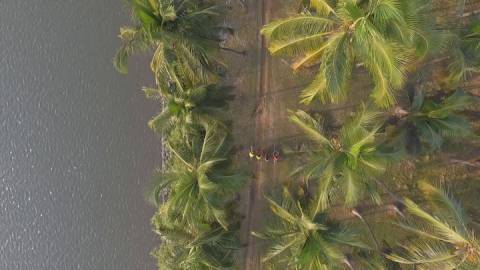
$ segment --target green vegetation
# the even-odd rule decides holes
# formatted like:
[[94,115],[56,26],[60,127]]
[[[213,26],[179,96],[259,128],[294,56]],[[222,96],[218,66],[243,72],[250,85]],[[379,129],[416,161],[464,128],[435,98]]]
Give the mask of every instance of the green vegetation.
[[419,142],[427,146],[433,150],[440,150],[445,138],[465,138],[469,136],[474,136],[467,118],[458,113],[474,104],[474,99],[462,91],[458,91],[440,102],[436,102],[432,100],[426,100],[423,92],[418,90],[413,98],[409,110],[405,111],[398,109],[394,120],[396,128],[393,136],[399,136],[401,141],[395,140],[400,143],[399,145],[412,149],[414,147],[407,142]]
[[480,262],[480,242],[475,236],[473,230],[468,228],[469,220],[459,203],[449,197],[445,191],[438,189],[426,182],[420,182],[419,187],[428,201],[432,206],[430,214],[411,200],[405,198],[405,203],[407,210],[415,217],[402,224],[398,224],[399,227],[409,232],[413,233],[416,237],[408,240],[408,243],[402,245],[402,253],[398,254],[387,254],[387,258],[403,264],[414,265],[418,265],[418,269],[478,269]]
[[480,48],[479,44],[480,40],[480,26],[478,23],[474,23],[466,28],[461,28],[456,32],[452,41],[452,48],[450,55],[451,60],[448,67],[450,74],[448,78],[451,83],[458,84],[459,82],[464,80],[472,73],[479,72],[480,62]]
[[315,212],[323,211],[329,207],[329,201],[340,196],[344,198],[345,203],[349,206],[355,206],[365,194],[369,194],[374,200],[379,201],[376,182],[373,178],[385,171],[389,156],[381,150],[376,140],[377,133],[380,127],[376,121],[379,115],[361,108],[359,112],[343,125],[338,134],[332,135],[330,139],[325,137],[323,129],[318,122],[303,111],[299,111],[291,114],[290,119],[300,127],[315,143],[318,148],[309,147],[307,160],[303,164],[301,170],[307,179],[313,179],[317,181],[318,189],[318,200]]
[[[277,221],[275,226],[266,228],[264,233],[254,233],[266,241],[270,247],[264,256],[264,261],[274,261],[272,269],[477,269],[480,264],[479,243],[469,220],[459,205],[442,190],[426,182],[394,182],[402,176],[393,174],[404,161],[421,166],[421,160],[431,159],[431,154],[456,155],[448,146],[462,139],[472,142],[476,141],[475,131],[470,122],[479,118],[465,115],[464,111],[477,111],[478,99],[456,88],[478,71],[480,41],[477,23],[465,27],[459,23],[438,23],[427,17],[432,7],[428,1],[386,0],[310,0],[300,14],[271,22],[262,29],[262,33],[269,41],[269,51],[274,55],[295,57],[292,64],[294,71],[318,69],[317,74],[300,96],[300,103],[310,104],[313,112],[318,104],[312,102],[317,98],[323,103],[337,103],[349,100],[349,92],[356,88],[351,82],[352,74],[368,74],[372,85],[371,96],[373,102],[366,100],[367,105],[363,105],[338,128],[328,128],[328,118],[298,110],[290,112],[290,119],[308,139],[300,150],[292,153],[294,157],[292,179],[288,186],[302,190],[294,200],[286,191],[280,204],[268,199]],[[330,241],[331,231],[344,232],[350,237],[340,242]],[[349,234],[343,228],[364,230],[363,234]],[[396,191],[407,185],[411,190]],[[417,198],[418,204],[407,197]],[[403,200],[400,191],[408,196]],[[393,110],[381,111],[395,106]],[[465,161],[468,166],[477,166]],[[431,85],[441,85],[440,89]]]
[[155,50],[151,66],[158,79],[160,85],[166,84],[176,77],[171,73],[179,73],[194,83],[203,82],[208,82],[218,62],[211,54],[218,46],[218,38],[216,34],[218,30],[216,18],[222,10],[220,6],[199,3],[203,1],[160,0],[130,0],[133,13],[135,27],[122,27],[119,36],[123,43],[114,58],[114,64],[118,71],[126,74],[127,70],[128,59],[132,54],[153,48]]
[[183,269],[233,269],[235,263],[234,256],[234,252],[240,248],[235,232],[237,228],[231,227],[227,230],[215,224],[204,224],[203,226],[191,227],[181,223],[169,223],[162,217],[163,213],[159,211],[152,220],[155,232],[159,235],[162,241],[160,246],[151,253],[158,259],[158,266],[160,270]]
[[234,269],[236,252],[240,247],[237,232],[239,228],[239,216],[235,211],[235,194],[241,189],[247,178],[237,170],[232,162],[232,149],[229,123],[225,115],[229,103],[233,98],[230,87],[219,84],[218,68],[223,66],[218,55],[220,38],[219,34],[223,27],[218,26],[217,18],[225,9],[206,1],[160,0],[131,0],[134,26],[121,28],[120,37],[123,43],[114,58],[114,65],[119,72],[126,73],[128,60],[133,53],[154,50],[150,67],[156,79],[156,87],[143,87],[146,98],[161,100],[164,105],[160,113],[149,121],[149,127],[162,135],[165,142],[163,151],[169,152],[170,158],[164,161],[163,168],[155,178],[152,187],[147,193],[147,197],[158,209],[152,220],[152,226],[161,239],[161,245],[151,253],[157,258],[159,269]]
[[[184,131],[177,128],[170,136],[167,149],[173,154],[168,167],[158,178],[154,190],[154,198],[166,217],[178,220],[187,224],[206,223],[216,222],[226,229],[228,228],[228,215],[224,207],[228,204],[228,200],[232,198],[232,194],[240,188],[244,182],[244,176],[232,173],[232,166],[228,158],[230,150],[226,132],[211,124],[204,124],[203,130],[195,131],[199,134],[193,134],[183,135]],[[158,196],[162,189],[168,189],[169,196],[167,202],[161,202]]]
[[426,1],[339,1],[313,0],[310,4],[311,8],[296,16],[272,22],[263,28],[262,33],[271,41],[269,49],[273,55],[283,55],[302,56],[292,64],[294,70],[307,66],[316,64],[320,65],[318,73],[313,82],[306,88],[301,96],[303,103],[310,103],[316,96],[325,102],[333,102],[337,103],[346,99],[350,88],[349,80],[357,64],[361,64],[367,70],[375,85],[372,96],[376,104],[383,107],[392,106],[395,102],[394,90],[400,89],[404,84],[407,65],[411,58],[425,56],[428,45],[427,34],[423,31],[426,23]]
[[162,99],[165,103],[165,107],[162,112],[149,121],[150,128],[158,132],[165,134],[169,134],[174,127],[181,126],[188,127],[189,129],[194,128],[196,124],[209,122],[226,128],[224,124],[226,120],[224,114],[229,101],[233,99],[233,95],[231,95],[229,87],[221,87],[217,85],[204,85],[185,89],[179,85],[173,90],[162,88],[158,89],[144,88],[144,91],[148,97]]
[[[262,263],[272,269],[312,270],[317,269],[425,269],[480,269],[480,241],[475,237],[479,224],[479,205],[464,210],[451,194],[469,194],[469,186],[479,181],[478,100],[465,86],[480,69],[480,25],[470,21],[464,23],[436,20],[432,3],[427,0],[306,0],[300,14],[277,20],[265,25],[261,32],[269,42],[269,50],[272,55],[293,57],[292,68],[297,72],[315,69],[312,81],[300,95],[301,108],[288,111],[290,121],[307,139],[283,160],[291,173],[278,194],[279,187],[270,187],[271,194],[264,194],[271,211],[265,229],[251,233],[266,243]],[[121,29],[120,36],[123,44],[114,58],[114,65],[121,72],[127,72],[127,60],[133,53],[150,51],[153,55],[150,66],[156,80],[156,86],[143,88],[146,97],[163,102],[162,110],[148,122],[149,127],[163,136],[164,150],[169,154],[146,196],[157,209],[151,224],[162,242],[151,254],[158,259],[158,269],[240,269],[238,253],[243,247],[239,235],[242,215],[238,213],[238,197],[248,178],[234,161],[238,160],[232,148],[232,120],[225,116],[233,99],[232,88],[227,86],[218,70],[225,67],[220,56],[220,30],[232,31],[219,25],[218,16],[227,10],[211,1],[177,0],[130,0],[135,26]],[[367,91],[371,96],[365,100],[354,100],[360,105],[340,117],[341,126],[329,126],[330,116],[320,110],[324,103],[350,102],[354,91]],[[352,83],[352,76],[365,73],[370,89],[360,89]],[[463,166],[460,178],[444,173],[454,163]],[[467,148],[476,149],[477,157],[458,160]],[[451,186],[451,192],[444,191]]]
[[342,251],[341,246],[347,246],[368,249],[368,246],[357,240],[357,236],[355,232],[328,219],[327,213],[318,212],[315,205],[310,206],[309,201],[304,198],[294,199],[288,190],[284,190],[283,195],[283,199],[280,204],[268,198],[271,210],[276,216],[276,220],[269,229],[264,233],[255,233],[256,236],[272,242],[272,246],[263,259],[264,262],[273,261],[279,268],[283,265],[289,265],[297,269],[343,269],[339,266],[343,264],[351,266],[347,256]]

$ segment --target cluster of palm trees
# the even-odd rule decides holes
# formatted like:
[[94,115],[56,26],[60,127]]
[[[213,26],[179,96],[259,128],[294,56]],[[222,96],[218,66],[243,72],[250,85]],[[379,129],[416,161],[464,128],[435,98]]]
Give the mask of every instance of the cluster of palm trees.
[[[292,67],[295,71],[317,69],[316,75],[300,96],[300,103],[316,107],[320,103],[338,103],[348,100],[350,91],[356,90],[351,78],[356,74],[364,74],[371,86],[371,99],[360,105],[339,129],[327,129],[324,119],[301,110],[289,111],[290,119],[309,139],[295,156],[290,184],[283,188],[278,200],[267,198],[273,216],[267,229],[253,233],[270,244],[262,262],[276,269],[477,269],[480,263],[480,243],[471,227],[472,221],[450,193],[424,180],[415,183],[405,197],[396,191],[399,184],[388,178],[388,169],[400,161],[442,151],[444,144],[459,138],[476,138],[470,119],[461,112],[475,105],[477,100],[464,91],[456,90],[461,83],[480,68],[480,26],[474,23],[466,27],[460,24],[442,26],[431,17],[429,0],[310,0],[300,14],[270,23],[261,30],[268,41],[271,54],[294,57]],[[222,34],[233,30],[218,25],[218,17],[225,9],[206,0],[130,0],[134,26],[120,29],[121,46],[113,60],[118,72],[127,73],[128,57],[138,52],[152,52],[151,68],[156,80],[156,87],[143,87],[145,97],[162,101],[162,111],[148,122],[149,127],[162,135],[169,158],[158,173],[147,197],[158,208],[151,222],[162,243],[151,253],[157,258],[159,269],[236,269],[235,255],[240,246],[237,234],[241,220],[235,210],[236,196],[246,179],[233,164],[230,125],[225,113],[233,97],[231,87],[221,84],[221,74],[226,69],[219,56]],[[382,209],[381,220],[395,240],[381,239],[367,215],[378,216]],[[443,91],[432,91],[429,82],[434,78],[435,66],[444,66]]]
[[149,121],[149,127],[162,135],[165,145],[164,151],[168,151],[170,158],[166,160],[147,195],[148,199],[158,208],[152,220],[152,226],[161,239],[161,245],[151,253],[157,258],[159,269],[227,269],[234,268],[236,251],[240,246],[237,237],[240,219],[235,210],[236,194],[245,182],[246,177],[238,173],[232,161],[232,147],[228,120],[225,116],[228,103],[233,97],[230,87],[219,84],[219,74],[224,68],[219,56],[220,31],[232,31],[218,25],[218,17],[224,9],[207,1],[185,0],[130,0],[133,13],[134,26],[120,29],[120,38],[123,43],[114,58],[114,65],[119,72],[127,72],[128,57],[137,52],[153,52],[151,68],[156,80],[156,87],[143,87],[146,97],[161,100],[163,104],[161,112]]
[[[270,54],[293,57],[292,70],[309,69],[318,70],[313,80],[300,95],[300,102],[305,104],[338,103],[348,99],[350,91],[355,89],[351,80],[353,74],[367,74],[371,86],[371,99],[362,104],[340,129],[326,129],[321,117],[311,115],[302,110],[290,111],[290,120],[310,139],[300,151],[296,152],[292,181],[281,193],[278,200],[267,198],[273,215],[270,225],[264,231],[253,234],[269,242],[269,248],[262,260],[276,269],[480,269],[480,240],[476,238],[471,221],[457,201],[443,188],[420,179],[405,197],[395,190],[400,185],[388,178],[388,168],[402,160],[409,159],[414,163],[421,155],[438,154],[444,144],[459,138],[477,139],[469,120],[462,112],[479,103],[478,99],[463,91],[457,90],[460,84],[480,68],[480,27],[476,24],[451,27],[437,23],[431,13],[430,0],[310,0],[300,14],[271,22],[262,29],[262,34],[268,39]],[[433,72],[430,66],[436,63],[444,69],[443,91],[433,91],[429,85]],[[395,241],[380,238],[366,218],[367,213],[378,215],[374,221],[387,226]],[[379,209],[389,210],[378,218]]]

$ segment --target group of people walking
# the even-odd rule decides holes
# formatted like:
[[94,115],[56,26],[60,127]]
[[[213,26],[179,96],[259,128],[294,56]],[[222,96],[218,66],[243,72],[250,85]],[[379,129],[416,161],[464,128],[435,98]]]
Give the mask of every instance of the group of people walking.
[[254,159],[258,161],[267,161],[265,162],[271,161],[276,162],[278,161],[280,157],[280,153],[274,149],[272,152],[271,150],[271,152],[260,149],[254,149],[251,145],[250,147],[249,154],[249,158],[252,159]]

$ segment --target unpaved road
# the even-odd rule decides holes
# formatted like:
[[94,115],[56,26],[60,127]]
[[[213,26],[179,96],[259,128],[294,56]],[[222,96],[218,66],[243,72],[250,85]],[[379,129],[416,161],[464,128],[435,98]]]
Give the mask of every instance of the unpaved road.
[[[270,177],[267,164],[262,161],[255,163],[254,167],[253,180],[250,187],[247,210],[246,221],[247,244],[244,256],[244,269],[249,270],[260,269],[262,268],[260,260],[262,252],[257,240],[250,232],[259,229],[261,215],[265,206],[263,198],[265,183]],[[273,120],[270,115],[271,101],[269,97],[269,82],[268,78],[269,68],[269,58],[267,50],[267,43],[264,37],[260,37],[258,47],[259,61],[257,95],[257,107],[255,121],[255,139],[254,144],[256,148],[265,149],[269,147],[268,142],[272,140],[272,129],[269,124]],[[270,20],[271,0],[259,0],[256,7],[258,14],[261,18],[257,23],[258,35],[260,28]]]

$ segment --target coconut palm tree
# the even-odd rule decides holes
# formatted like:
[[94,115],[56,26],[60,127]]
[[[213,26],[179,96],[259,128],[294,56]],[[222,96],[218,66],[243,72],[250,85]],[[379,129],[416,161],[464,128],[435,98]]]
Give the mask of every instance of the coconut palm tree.
[[267,227],[266,231],[262,233],[255,232],[254,235],[258,237],[269,241],[271,245],[262,261],[269,262],[278,267],[273,269],[300,269],[309,270],[326,269],[324,270],[350,268],[351,264],[346,254],[344,253],[343,248],[348,247],[356,247],[368,249],[366,245],[356,239],[356,234],[351,230],[341,226],[328,219],[326,213],[319,213],[309,206],[305,200],[301,201],[295,200],[291,195],[288,190],[284,189],[282,201],[278,203],[271,199],[267,198],[271,210],[275,215],[275,219],[271,226]]
[[156,74],[162,74],[157,76],[157,88],[144,87],[143,90],[147,98],[161,100],[163,104],[162,110],[159,114],[149,121],[150,128],[157,132],[162,133],[168,136],[171,129],[177,126],[182,126],[186,128],[190,128],[197,125],[201,122],[214,122],[221,127],[225,127],[225,123],[226,119],[225,114],[229,101],[233,100],[232,87],[228,86],[222,86],[215,84],[202,84],[197,81],[193,81],[184,73],[173,68],[164,61],[157,58],[163,58],[163,53],[157,53],[153,58],[151,65]]
[[395,145],[406,146],[409,152],[415,152],[415,142],[420,142],[417,146],[426,145],[433,150],[439,150],[445,139],[466,137],[474,134],[466,117],[462,116],[460,112],[466,109],[475,102],[474,98],[462,91],[457,91],[448,97],[440,101],[435,101],[431,99],[425,99],[425,94],[421,91],[417,91],[412,99],[411,104],[409,109],[396,108],[396,112],[392,122],[397,126],[391,135],[394,142],[401,141]]
[[309,104],[316,96],[324,102],[340,102],[348,96],[349,80],[356,66],[363,66],[368,72],[375,85],[372,96],[376,104],[383,107],[391,106],[395,101],[394,90],[399,89],[403,84],[406,64],[414,55],[418,58],[426,54],[428,47],[428,32],[424,30],[426,10],[428,6],[427,1],[393,0],[340,0],[336,1],[322,0],[310,0],[310,8],[299,15],[275,21],[265,26],[262,30],[262,34],[270,40],[269,51],[274,55],[298,56],[292,66],[294,70],[320,63],[318,74],[314,80],[303,92],[301,96],[301,102]]
[[123,43],[114,58],[114,65],[119,72],[126,73],[128,59],[132,54],[154,48],[155,52],[152,63],[152,68],[158,80],[162,80],[166,70],[158,67],[168,66],[169,68],[182,73],[193,82],[206,82],[210,77],[213,65],[217,61],[207,53],[218,46],[218,39],[216,35],[219,28],[216,23],[215,18],[220,14],[221,10],[220,6],[202,4],[198,1],[172,0],[131,0],[135,26],[121,28],[119,36]]
[[158,260],[158,268],[161,270],[189,270],[234,269],[234,253],[239,247],[239,242],[235,234],[235,228],[229,228],[229,230],[225,230],[218,224],[205,224],[200,228],[192,228],[182,223],[167,221],[164,217],[160,211],[152,218],[152,224],[156,233],[160,236],[161,242],[160,246],[151,253]]
[[[165,189],[169,190],[168,200],[161,205],[161,211],[173,220],[178,219],[190,225],[205,223],[217,222],[225,228],[228,227],[227,213],[225,207],[245,181],[245,176],[238,174],[234,174],[228,155],[231,150],[227,133],[210,122],[203,126],[204,130],[187,131],[182,127],[176,128],[167,143],[168,150],[173,155],[165,172],[159,175],[156,180],[150,196],[157,205],[161,203],[161,191]],[[191,132],[187,137],[181,134],[185,132]]]
[[416,266],[416,269],[422,270],[433,269],[477,269],[480,264],[480,242],[475,236],[473,230],[468,228],[469,220],[459,203],[454,200],[444,191],[433,186],[423,180],[419,184],[420,189],[430,205],[427,211],[409,199],[405,199],[405,203],[408,212],[415,217],[402,224],[397,224],[402,228],[411,233],[417,236],[417,237],[401,245],[401,251],[396,252],[386,255],[389,259],[403,264]]
[[354,206],[367,193],[378,203],[380,199],[377,190],[377,185],[374,177],[383,173],[387,165],[387,161],[395,156],[381,149],[376,141],[377,133],[380,127],[377,123],[379,114],[368,111],[363,106],[355,115],[344,124],[337,135],[328,136],[317,120],[302,111],[290,112],[290,119],[311,139],[314,144],[307,152],[307,158],[298,171],[303,173],[307,179],[315,179],[318,187],[318,198],[317,212],[328,208],[330,201],[339,198],[343,200],[347,206]]
[[455,85],[465,80],[468,75],[472,73],[476,73],[480,72],[480,22],[476,22],[465,28],[460,28],[453,36],[449,52],[450,56],[449,59],[451,60],[448,69],[450,73],[448,80],[454,85]]
[[208,85],[194,86],[188,84],[186,79],[171,81],[169,86],[160,86],[156,89],[152,88],[143,88],[145,94],[148,98],[161,99],[164,103],[163,110],[157,115],[149,121],[148,125],[153,130],[168,136],[173,128],[180,126],[187,128],[193,128],[201,123],[212,122],[216,123],[218,127],[225,128],[225,122],[227,119],[224,113],[228,106],[228,102],[232,100],[234,96],[231,93],[232,88],[228,86]]

